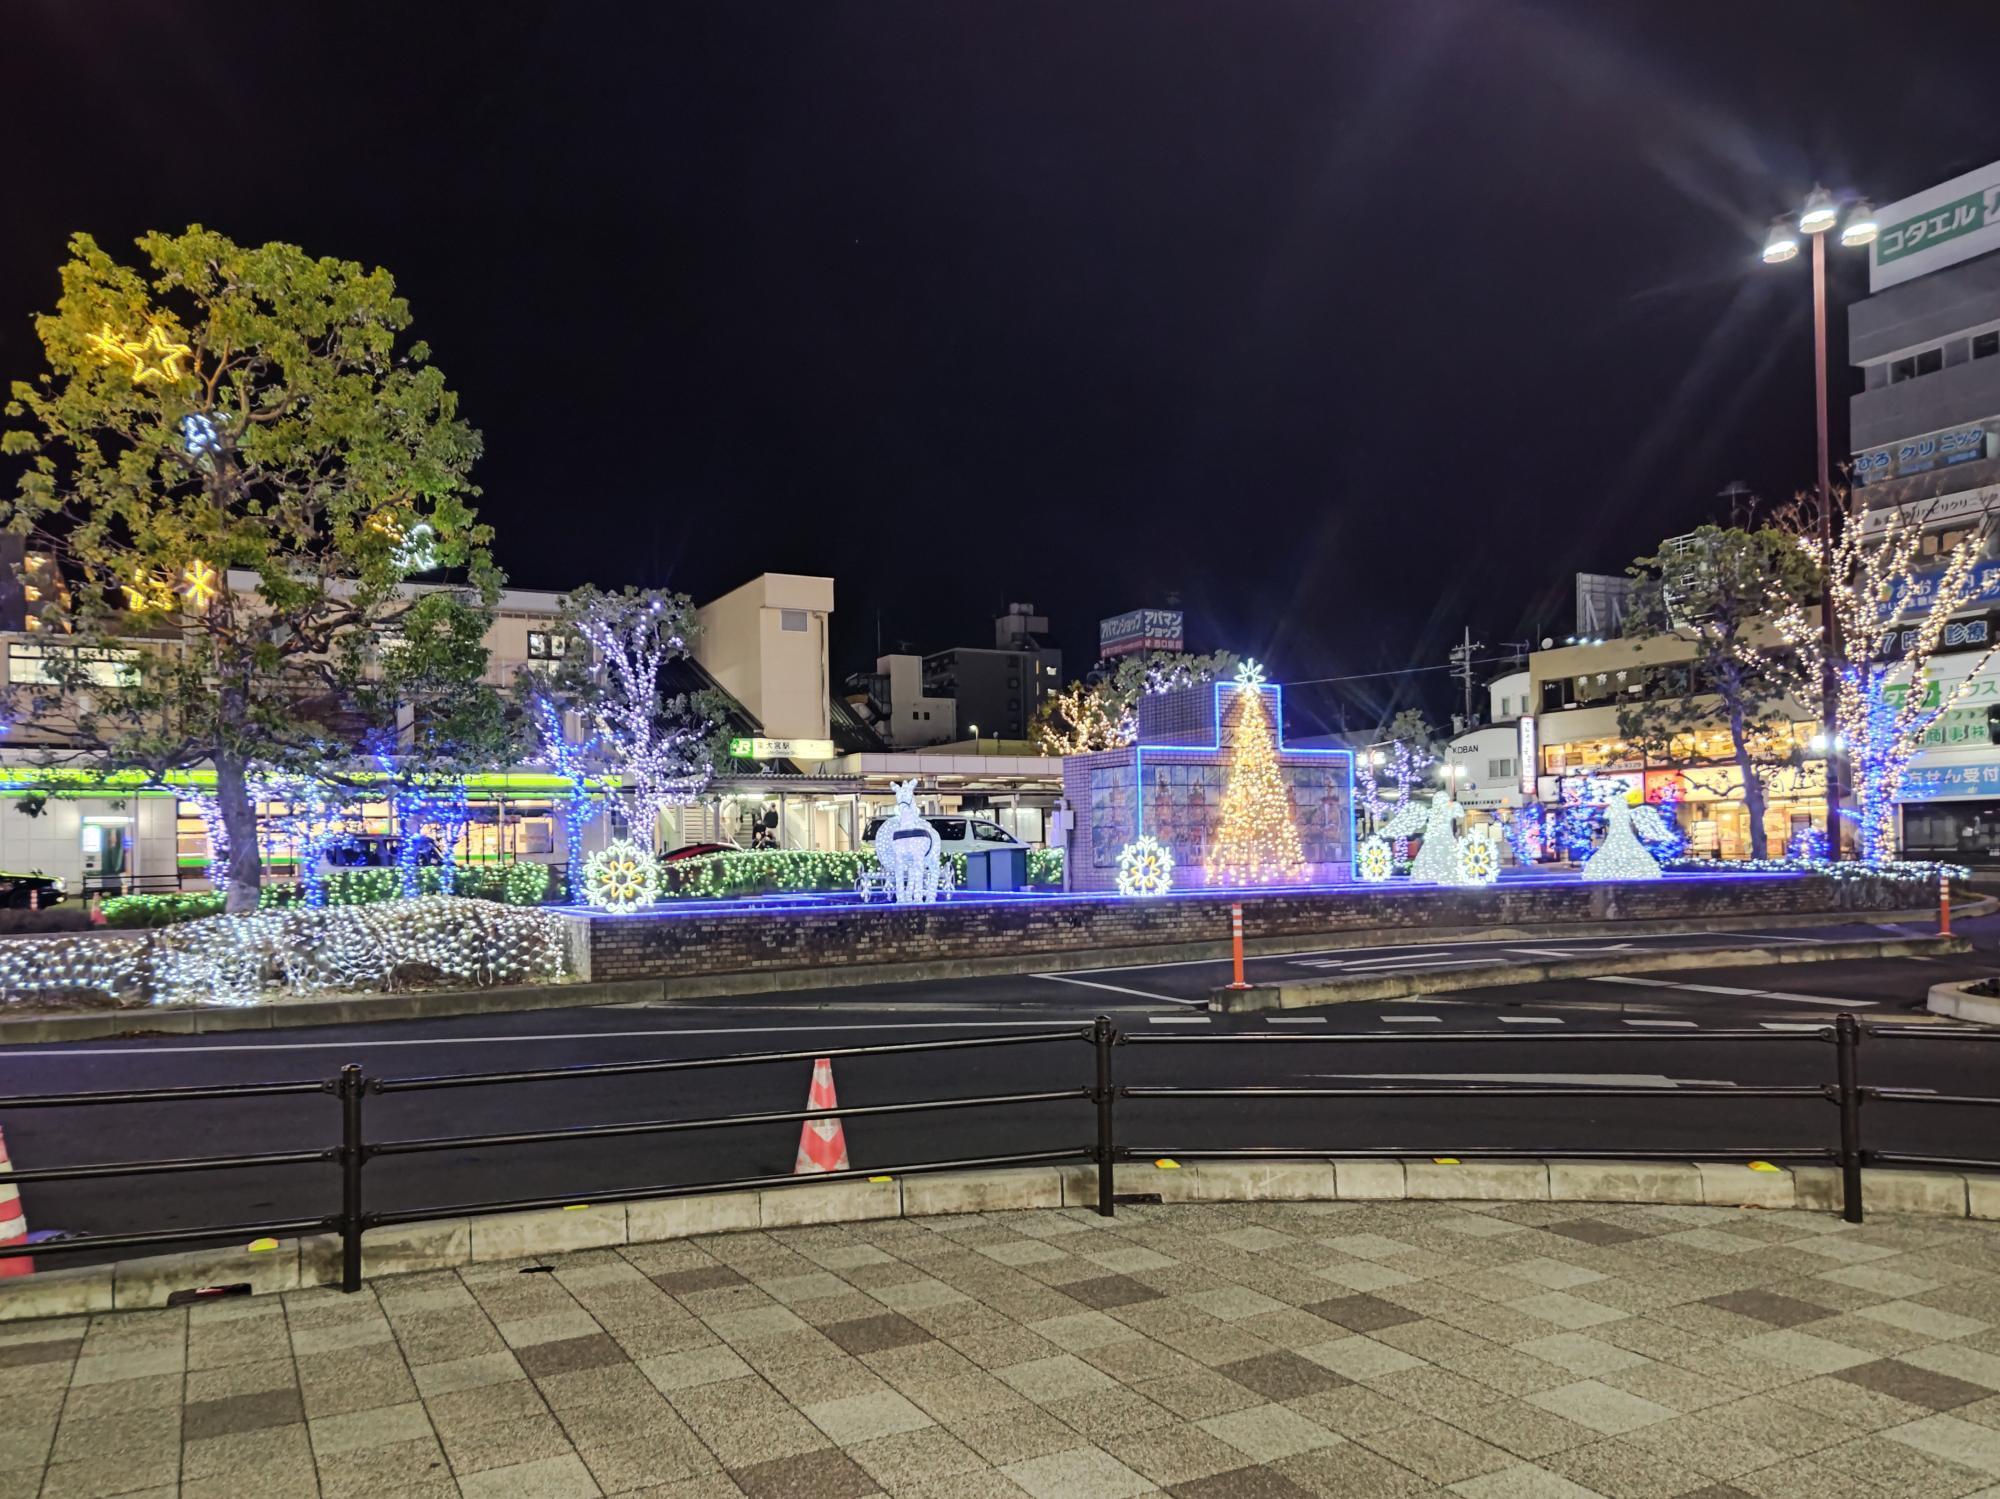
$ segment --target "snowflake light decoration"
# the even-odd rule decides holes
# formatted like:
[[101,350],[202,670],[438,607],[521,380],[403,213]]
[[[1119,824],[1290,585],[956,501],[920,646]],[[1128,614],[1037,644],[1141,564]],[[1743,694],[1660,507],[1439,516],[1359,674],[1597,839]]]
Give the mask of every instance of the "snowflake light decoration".
[[1263,686],[1267,679],[1265,670],[1261,663],[1252,658],[1247,658],[1238,665],[1234,680],[1238,687],[1253,688]]
[[1165,895],[1171,888],[1174,862],[1171,853],[1150,835],[1143,835],[1121,850],[1118,864],[1117,889],[1121,895],[1147,897]]
[[1388,881],[1393,871],[1393,860],[1388,841],[1380,836],[1371,836],[1361,843],[1356,871],[1363,882],[1378,883]]
[[1476,885],[1492,884],[1499,877],[1499,857],[1496,843],[1482,830],[1468,834],[1459,841],[1460,864],[1465,883]]
[[584,865],[583,882],[585,899],[590,906],[619,914],[628,913],[652,901],[657,877],[657,864],[652,854],[630,840],[618,839],[591,855]]

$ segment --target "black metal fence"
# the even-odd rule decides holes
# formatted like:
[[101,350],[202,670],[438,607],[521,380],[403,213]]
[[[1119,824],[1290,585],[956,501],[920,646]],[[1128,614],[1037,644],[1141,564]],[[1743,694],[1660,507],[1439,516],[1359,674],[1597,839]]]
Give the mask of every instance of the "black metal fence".
[[[1874,1100],[1926,1106],[2000,1108],[2000,1097],[1862,1086],[1858,1063],[1863,1040],[2000,1043],[2000,1029],[1868,1024],[1844,1014],[1830,1024],[1781,1030],[1489,1032],[1478,1031],[1119,1033],[1104,1016],[1087,1026],[943,1040],[619,1062],[528,1070],[401,1077],[368,1076],[355,1064],[324,1080],[0,1097],[0,1120],[14,1111],[316,1096],[338,1102],[339,1143],[324,1148],[120,1161],[17,1170],[10,1178],[16,1185],[278,1167],[339,1167],[339,1210],[316,1216],[67,1237],[55,1242],[0,1248],[0,1257],[58,1255],[231,1242],[247,1237],[331,1233],[341,1237],[344,1288],[360,1288],[362,1237],[369,1228],[479,1215],[957,1170],[1074,1162],[1095,1167],[1096,1211],[1113,1215],[1115,1164],[1128,1158],[1248,1159],[1296,1156],[1819,1161],[1841,1167],[1843,1216],[1861,1222],[1863,1164],[2000,1170],[2000,1159],[1873,1151],[1863,1145],[1864,1106]],[[960,1155],[807,1175],[771,1174],[692,1182],[647,1182],[579,1194],[512,1196],[372,1212],[367,1205],[367,1163],[397,1156],[803,1123],[809,1120],[900,1116],[1087,1103],[1093,1127],[1070,1146],[1002,1154]],[[635,1120],[534,1130],[369,1139],[366,1100],[384,1096],[812,1062],[820,1058],[907,1057],[1083,1043],[1091,1049],[1092,1067],[1067,1086],[851,1106]],[[1114,1058],[1119,1047],[1222,1048],[1254,1054],[1273,1049],[1469,1044],[1483,1047],[1696,1044],[1832,1048],[1831,1076],[1816,1083],[1753,1085],[1678,1083],[1670,1088],[1609,1083],[1386,1083],[1367,1086],[1190,1086],[1117,1083]],[[1357,1146],[1344,1139],[1340,1103],[1478,1099],[1639,1099],[1672,1105],[1699,1100],[1824,1100],[1837,1110],[1836,1129],[1819,1140],[1625,1149],[1581,1146],[1568,1139],[1491,1147],[1445,1134],[1390,1146]],[[1314,1118],[1321,1135],[1310,1145],[1225,1146],[1197,1139],[1118,1143],[1119,1100],[1165,1104],[1220,1099],[1245,1101],[1314,1100],[1336,1106]]]

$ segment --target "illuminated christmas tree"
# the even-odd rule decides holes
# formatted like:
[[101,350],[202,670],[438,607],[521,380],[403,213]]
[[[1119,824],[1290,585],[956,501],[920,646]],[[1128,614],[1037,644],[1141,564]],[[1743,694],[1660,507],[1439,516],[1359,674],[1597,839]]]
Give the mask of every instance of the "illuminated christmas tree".
[[1307,870],[1277,755],[1274,729],[1261,690],[1263,673],[1254,661],[1246,661],[1238,671],[1232,705],[1234,724],[1226,786],[1220,808],[1220,827],[1204,863],[1208,884],[1278,883],[1303,881]]

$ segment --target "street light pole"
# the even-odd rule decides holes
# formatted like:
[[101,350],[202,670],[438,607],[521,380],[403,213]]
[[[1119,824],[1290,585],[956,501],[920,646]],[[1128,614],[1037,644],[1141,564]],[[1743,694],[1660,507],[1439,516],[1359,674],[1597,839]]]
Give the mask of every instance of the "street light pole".
[[[1794,224],[1782,216],[1773,224],[1763,252],[1765,263],[1781,264],[1798,254],[1797,234],[1803,234],[1812,241],[1819,551],[1822,577],[1821,632],[1822,741],[1824,753],[1828,857],[1838,860],[1842,854],[1839,819],[1841,796],[1838,676],[1836,662],[1841,650],[1841,635],[1835,600],[1833,502],[1830,475],[1830,422],[1826,274],[1826,240],[1842,218],[1842,209],[1822,186],[1813,188]],[[1849,205],[1840,243],[1855,249],[1875,241],[1877,226],[1872,205],[1864,200]]]

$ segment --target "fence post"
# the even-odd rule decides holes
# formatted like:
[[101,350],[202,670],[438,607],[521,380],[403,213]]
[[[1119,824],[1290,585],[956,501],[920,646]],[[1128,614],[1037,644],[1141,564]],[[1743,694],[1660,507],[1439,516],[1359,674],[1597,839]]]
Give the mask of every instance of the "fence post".
[[1091,1033],[1095,1057],[1095,1083],[1093,1094],[1096,1107],[1096,1132],[1095,1157],[1098,1191],[1097,1213],[1106,1217],[1114,1216],[1114,1097],[1112,1051],[1116,1034],[1107,1016],[1099,1015],[1095,1020]]
[[1850,1223],[1862,1223],[1864,1216],[1860,1114],[1862,1098],[1858,1077],[1859,1024],[1850,1012],[1836,1017],[1835,1032],[1840,1120],[1840,1148],[1843,1218]]
[[341,1219],[342,1258],[342,1290],[356,1293],[362,1286],[362,1232],[363,1103],[364,1087],[362,1070],[358,1064],[346,1064],[341,1070],[337,1089],[342,1105],[342,1196]]
[[1950,876],[1948,871],[1941,869],[1939,876],[1938,905],[1938,936],[1952,936],[1950,906]]

